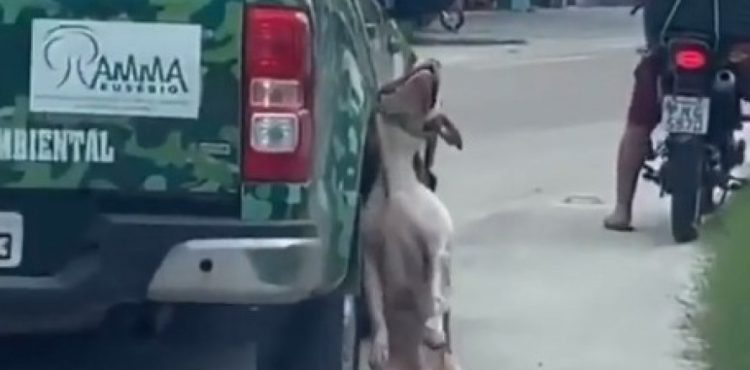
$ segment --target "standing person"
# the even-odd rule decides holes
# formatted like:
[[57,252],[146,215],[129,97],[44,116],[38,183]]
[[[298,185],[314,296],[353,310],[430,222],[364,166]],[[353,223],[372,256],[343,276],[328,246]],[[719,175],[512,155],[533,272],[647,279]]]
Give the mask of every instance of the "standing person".
[[[651,149],[650,135],[661,119],[660,97],[658,83],[660,74],[663,69],[664,51],[660,41],[662,30],[673,29],[707,31],[713,34],[714,26],[714,10],[718,7],[719,34],[723,47],[731,48],[730,60],[736,63],[737,80],[743,99],[750,100],[750,8],[747,4],[747,0],[642,0],[644,28],[648,48],[634,70],[634,81],[625,129],[619,144],[616,175],[616,203],[613,211],[604,219],[604,228],[616,231],[632,231],[632,206],[640,171],[647,155]],[[674,14],[670,22],[666,24],[670,14]]]

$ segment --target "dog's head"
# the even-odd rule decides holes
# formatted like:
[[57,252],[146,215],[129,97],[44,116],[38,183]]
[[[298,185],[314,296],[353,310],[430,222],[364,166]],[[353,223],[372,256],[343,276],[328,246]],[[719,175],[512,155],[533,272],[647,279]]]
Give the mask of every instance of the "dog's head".
[[435,108],[440,86],[440,65],[438,61],[430,59],[416,66],[407,74],[387,84],[380,89],[378,95],[378,111],[385,123],[396,126],[412,136],[429,141],[434,140],[439,136],[449,144],[461,149],[463,145],[460,133],[450,119],[442,113],[436,113]]
[[442,138],[447,143],[461,150],[463,146],[461,134],[451,120],[444,114],[435,112],[440,85],[440,65],[438,61],[430,59],[415,66],[412,71],[382,87],[379,92],[378,111],[386,123],[397,126],[404,131],[412,136],[425,141],[426,145],[423,153],[416,153],[413,158],[413,166],[418,179],[429,188],[434,191],[437,185],[437,178],[432,170],[438,137]]

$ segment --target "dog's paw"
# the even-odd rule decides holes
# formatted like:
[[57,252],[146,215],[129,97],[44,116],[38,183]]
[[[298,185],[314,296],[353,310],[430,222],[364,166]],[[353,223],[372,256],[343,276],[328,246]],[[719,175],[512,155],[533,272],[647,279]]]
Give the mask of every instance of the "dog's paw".
[[381,332],[373,336],[370,351],[369,364],[372,370],[376,370],[384,368],[389,359],[389,345],[388,341],[387,334]]
[[425,331],[424,341],[427,346],[432,349],[438,349],[443,347],[447,345],[447,337],[445,331],[433,328],[428,326]]
[[443,354],[443,362],[445,366],[444,367],[445,370],[462,370],[462,369],[457,360],[455,354],[454,354],[447,351]]

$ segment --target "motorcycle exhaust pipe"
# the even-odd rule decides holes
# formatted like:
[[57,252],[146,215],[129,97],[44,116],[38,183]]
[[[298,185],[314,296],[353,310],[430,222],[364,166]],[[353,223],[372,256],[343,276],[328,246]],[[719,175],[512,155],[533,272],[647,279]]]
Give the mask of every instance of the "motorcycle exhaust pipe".
[[715,91],[722,93],[733,93],[736,88],[736,77],[735,73],[728,69],[723,69],[717,72],[714,83],[714,87]]

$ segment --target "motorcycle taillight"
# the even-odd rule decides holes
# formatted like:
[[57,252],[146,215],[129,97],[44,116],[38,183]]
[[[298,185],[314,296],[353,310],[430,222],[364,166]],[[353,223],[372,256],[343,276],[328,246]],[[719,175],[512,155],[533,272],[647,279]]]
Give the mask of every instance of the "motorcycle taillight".
[[666,77],[667,81],[671,81],[670,86],[667,87],[668,92],[683,95],[705,95],[711,87],[712,75],[710,72],[712,67],[712,50],[708,43],[698,39],[686,37],[672,39],[668,44],[669,68],[669,72]]
[[686,72],[700,72],[709,68],[710,64],[711,48],[705,43],[697,40],[687,39],[679,39],[670,43],[670,53],[671,63],[677,71]]
[[708,57],[703,51],[695,49],[687,49],[679,50],[675,53],[674,61],[676,66],[684,70],[693,71],[702,69],[706,67],[708,63],[707,61]]

